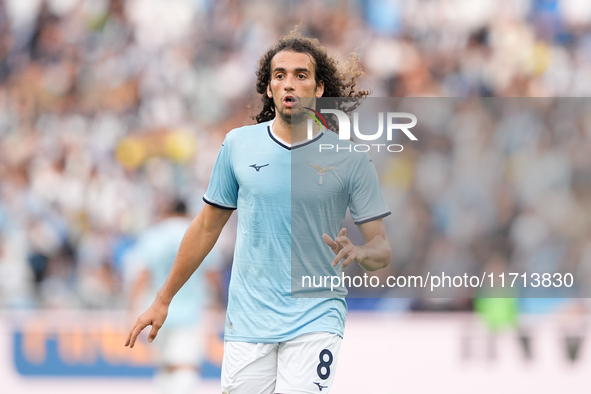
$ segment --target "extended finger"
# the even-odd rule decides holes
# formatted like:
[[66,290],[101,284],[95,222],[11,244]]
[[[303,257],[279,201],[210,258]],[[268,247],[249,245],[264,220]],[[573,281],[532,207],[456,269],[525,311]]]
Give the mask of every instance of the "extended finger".
[[353,251],[351,251],[341,265],[343,269],[344,268],[346,267],[353,261],[354,261],[358,254],[355,250]]
[[342,244],[348,242],[350,241],[346,235],[346,231],[347,232],[346,228],[342,228],[337,236],[336,238],[335,236],[335,242]]
[[132,338],[132,335],[135,328],[137,324],[137,322],[136,322],[130,331],[126,340],[125,345],[125,346],[129,346],[131,342]]
[[352,247],[350,246],[346,247],[343,247],[340,251],[335,257],[335,258],[332,263],[332,265],[333,267],[337,265],[342,259],[348,257],[347,255],[352,251]]
[[147,324],[138,321],[135,326],[132,332],[129,347],[133,348],[138,336],[141,332],[147,325]]
[[346,245],[350,243],[350,240],[345,236],[340,236],[336,238],[335,241],[336,242],[340,245],[344,247]]

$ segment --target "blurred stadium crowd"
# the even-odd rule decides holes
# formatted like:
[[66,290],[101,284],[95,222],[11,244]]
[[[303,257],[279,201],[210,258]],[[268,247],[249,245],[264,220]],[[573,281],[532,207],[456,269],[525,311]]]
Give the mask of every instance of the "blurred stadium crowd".
[[[316,37],[343,62],[351,51],[357,51],[367,74],[364,83],[376,97],[563,96],[585,97],[591,95],[591,2],[584,0],[345,0],[317,1],[155,0],[0,0],[0,307],[115,308],[125,305],[126,251],[172,197],[184,197],[196,214],[223,135],[232,128],[250,122],[248,104],[257,102],[254,92],[255,72],[259,56],[281,36],[300,23],[303,34]],[[554,269],[591,265],[591,160],[591,118],[583,114],[565,124],[552,120],[548,129],[533,117],[513,116],[491,128],[492,118],[477,107],[446,129],[430,124],[424,144],[399,155],[384,167],[385,193],[400,226],[392,226],[395,265],[404,272],[449,264],[452,270],[468,271],[508,263],[510,259],[545,261]],[[519,126],[537,132],[507,135],[507,131]],[[471,132],[470,121],[482,124],[482,133]]]
[[[521,308],[530,312],[547,310],[571,297],[590,297],[591,231],[591,100],[587,98],[407,98],[399,102],[399,108],[414,114],[422,120],[415,133],[422,136],[416,144],[409,144],[401,138],[398,142],[405,146],[404,152],[394,155],[376,155],[373,160],[381,174],[381,183],[394,218],[387,222],[390,239],[393,245],[393,265],[377,273],[383,277],[390,275],[423,275],[443,272],[452,276],[491,274],[495,275],[496,291],[464,288],[439,293],[441,298],[435,300],[428,290],[420,289],[413,293],[417,299],[412,308],[454,310],[470,308],[471,298],[489,296],[566,298],[562,301],[552,302],[531,300],[522,302]],[[541,292],[519,285],[501,290],[498,275],[504,272],[527,273],[528,278],[534,273],[571,273],[579,283],[572,288],[548,286]]]

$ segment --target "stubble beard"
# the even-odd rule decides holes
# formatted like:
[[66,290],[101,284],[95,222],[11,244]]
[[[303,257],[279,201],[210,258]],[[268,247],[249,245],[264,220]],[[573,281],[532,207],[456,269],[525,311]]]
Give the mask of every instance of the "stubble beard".
[[294,111],[293,107],[291,110],[291,114],[287,113],[286,109],[282,109],[275,101],[274,103],[276,111],[279,115],[281,121],[286,124],[291,126],[296,125],[303,123],[306,119],[306,113],[300,108]]

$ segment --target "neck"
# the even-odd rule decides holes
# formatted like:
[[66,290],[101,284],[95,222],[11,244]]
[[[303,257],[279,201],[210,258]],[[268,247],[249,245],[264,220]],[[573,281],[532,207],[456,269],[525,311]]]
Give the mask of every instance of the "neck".
[[[291,124],[282,119],[281,116],[276,116],[275,121],[272,126],[274,134],[278,137],[283,141],[291,145],[307,140],[308,136],[307,129],[307,120],[302,122],[296,123]],[[315,135],[320,131],[320,127],[315,123],[313,123],[313,135]]]

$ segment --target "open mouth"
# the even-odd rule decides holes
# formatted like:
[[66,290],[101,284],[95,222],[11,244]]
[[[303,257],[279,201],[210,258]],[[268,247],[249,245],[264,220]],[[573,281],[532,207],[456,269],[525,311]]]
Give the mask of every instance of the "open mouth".
[[297,104],[297,100],[294,96],[288,95],[283,98],[283,103],[285,107],[290,107],[290,108],[296,105]]

